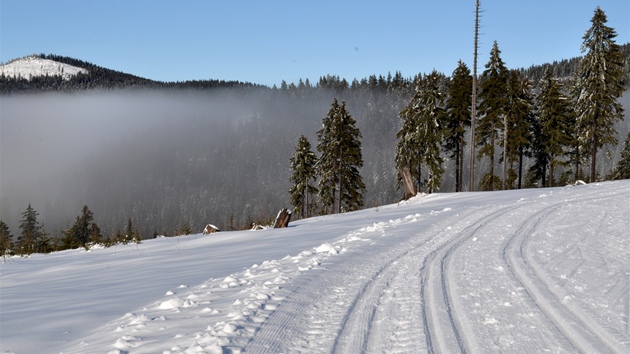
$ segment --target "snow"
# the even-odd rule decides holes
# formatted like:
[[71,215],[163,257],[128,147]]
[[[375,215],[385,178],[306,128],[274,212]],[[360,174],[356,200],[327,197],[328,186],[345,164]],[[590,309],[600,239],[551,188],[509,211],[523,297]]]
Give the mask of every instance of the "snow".
[[630,349],[629,305],[630,259],[630,180],[554,188],[498,192],[435,194],[396,204],[346,214],[318,217],[292,222],[290,228],[232,232],[147,240],[140,244],[90,250],[74,250],[25,258],[12,258],[0,265],[0,351],[6,353],[332,353],[514,352],[518,353],[559,352],[627,353]]
[[30,56],[15,60],[0,66],[0,75],[4,75],[8,77],[21,77],[30,80],[31,77],[61,75],[64,80],[67,80],[80,73],[85,73],[89,72],[85,69],[47,59],[43,59],[35,56]]

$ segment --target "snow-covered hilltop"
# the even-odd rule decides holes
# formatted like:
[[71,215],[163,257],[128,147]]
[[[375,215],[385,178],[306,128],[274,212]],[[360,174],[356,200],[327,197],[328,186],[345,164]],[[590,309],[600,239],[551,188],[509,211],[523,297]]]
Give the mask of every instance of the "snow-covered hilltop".
[[60,75],[64,80],[68,80],[72,77],[80,73],[85,73],[89,72],[85,69],[48,59],[40,58],[36,56],[29,56],[14,60],[0,66],[0,75],[3,75],[7,77],[21,77],[29,80],[33,77],[42,76],[55,76]]

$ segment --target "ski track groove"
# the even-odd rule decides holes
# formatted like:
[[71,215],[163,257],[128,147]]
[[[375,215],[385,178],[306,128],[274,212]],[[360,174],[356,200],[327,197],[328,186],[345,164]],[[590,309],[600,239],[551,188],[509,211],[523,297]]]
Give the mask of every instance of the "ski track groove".
[[[602,196],[598,195],[580,199],[557,201],[534,213],[528,213],[526,207],[547,201],[531,200],[506,207],[500,210],[473,208],[461,211],[458,218],[431,224],[421,231],[410,231],[408,241],[395,246],[370,263],[356,261],[362,257],[355,257],[356,267],[369,265],[371,270],[357,273],[365,275],[359,279],[336,269],[332,260],[329,268],[307,282],[298,285],[281,305],[282,311],[274,311],[245,348],[245,352],[266,353],[369,353],[373,352],[412,353],[480,352],[484,349],[476,341],[490,339],[486,337],[477,338],[477,334],[466,313],[466,309],[456,295],[458,287],[451,264],[462,245],[487,228],[491,232],[496,229],[495,221],[514,211],[521,211],[517,222],[517,230],[506,238],[495,257],[508,267],[511,282],[522,287],[534,306],[548,322],[578,352],[610,352],[627,353],[628,348],[575,306],[566,306],[560,299],[558,290],[541,266],[537,266],[527,254],[527,244],[545,219],[564,204],[574,201],[585,202]],[[364,246],[358,251],[369,253],[370,246]]]
[[[360,280],[354,279],[358,284],[356,294],[348,301],[342,301],[334,311],[328,311],[322,315],[328,318],[322,322],[328,323],[329,334],[325,335],[317,323],[302,319],[310,327],[301,334],[291,333],[299,338],[293,340],[294,345],[289,352],[300,352],[306,348],[313,350],[313,341],[318,342],[323,352],[342,353],[358,353],[369,352],[374,349],[369,345],[369,339],[379,335],[373,333],[378,304],[382,302],[388,290],[392,291],[405,292],[410,287],[392,288],[391,284],[402,278],[400,269],[424,259],[423,267],[411,267],[405,274],[413,273],[413,281],[418,282],[418,292],[414,294],[401,294],[408,299],[419,298],[415,302],[422,305],[418,317],[424,325],[422,330],[415,331],[414,336],[424,336],[427,352],[434,352],[433,343],[436,338],[446,350],[455,348],[462,352],[474,341],[470,338],[462,338],[460,327],[450,311],[450,307],[455,307],[448,278],[448,261],[453,252],[472,236],[486,223],[496,219],[515,208],[511,207],[500,212],[489,215],[484,210],[474,209],[469,211],[457,223],[470,225],[463,232],[453,235],[441,225],[432,225],[435,230],[443,230],[434,237],[420,240],[411,248],[407,247],[401,251],[400,246],[391,251],[389,257],[370,276]],[[246,350],[253,352],[270,353],[284,351],[283,338],[289,334],[284,330],[293,319],[284,312],[297,314],[309,312],[306,306],[296,306],[290,311],[280,311],[282,318],[275,319],[276,313],[266,322]],[[435,281],[431,283],[436,299],[426,298],[427,277],[421,273],[428,269],[436,269]],[[309,303],[299,300],[303,291],[313,294],[318,292],[308,289],[314,283],[317,288],[322,288],[318,282],[311,282],[304,288],[297,289],[288,298],[289,302]],[[337,289],[326,294],[340,294],[346,297],[345,290]],[[310,300],[320,304],[322,296],[310,296]],[[332,304],[337,302],[332,295],[324,303]],[[332,347],[327,347],[324,338],[332,339]],[[401,331],[414,332],[408,325]],[[400,352],[409,352],[402,343]],[[398,331],[394,335],[405,337],[405,333]],[[432,314],[427,315],[427,307],[434,310]],[[313,333],[320,337],[314,338]],[[427,260],[434,265],[428,265]],[[483,213],[480,220],[479,213]]]
[[[468,348],[477,348],[472,331],[464,327],[460,321],[453,317],[452,309],[457,306],[451,291],[452,286],[449,280],[448,267],[452,254],[468,240],[476,234],[488,223],[519,207],[513,206],[502,210],[498,213],[478,217],[479,210],[475,210],[463,220],[459,220],[456,224],[469,224],[453,238],[436,249],[426,257],[422,267],[421,294],[423,301],[422,309],[425,334],[429,353],[444,353],[458,350],[462,353],[466,353]],[[464,220],[469,218],[474,218],[472,224]],[[428,283],[430,288],[426,290]],[[436,288],[435,284],[440,284]]]
[[[577,306],[573,306],[562,301],[559,294],[561,290],[531,258],[528,254],[527,247],[530,237],[542,221],[551,216],[554,211],[560,208],[568,202],[564,201],[552,205],[531,215],[529,220],[525,221],[505,244],[502,251],[503,259],[514,276],[521,284],[535,304],[575,348],[581,352],[596,353],[602,352],[623,353],[628,353],[629,348],[624,346],[607,331],[603,329],[592,319]],[[600,198],[600,195],[579,200],[581,202]]]
[[[401,258],[407,256],[425,245],[430,240],[426,240],[416,245],[411,249],[407,248],[401,253],[400,246],[396,247],[391,257],[366,279],[353,279],[359,284],[358,291],[350,301],[344,301],[342,296],[342,303],[336,306],[336,311],[328,311],[324,316],[333,317],[323,321],[330,330],[331,347],[325,351],[342,353],[357,352],[361,353],[366,351],[371,332],[371,328],[379,303],[387,290],[391,288],[390,283],[395,278],[391,273],[398,273],[396,266]],[[286,334],[284,330],[294,317],[285,316],[278,325],[272,324],[268,321],[262,327],[260,333],[256,335],[255,342],[246,349],[251,352],[272,353],[282,352],[281,338]],[[323,296],[309,287],[332,289],[323,293],[328,299],[324,301],[313,301],[317,303],[339,303],[333,299],[339,294],[345,295],[344,290],[334,286],[323,287],[317,282],[310,282],[303,288],[297,289],[287,298],[287,302],[296,303],[304,291],[313,294],[318,293],[318,296],[312,296],[310,300],[317,300]],[[314,341],[323,341],[313,338],[312,334],[322,335],[319,328],[313,329],[317,323],[307,321],[310,328],[303,331],[307,338],[294,339],[293,343],[310,343]],[[296,309],[290,312],[298,314],[310,307],[311,302],[303,302],[305,306],[292,306]],[[303,346],[307,352],[313,350],[312,346]],[[300,348],[292,348],[291,352],[301,352]],[[339,323],[337,328],[332,328],[335,322]],[[276,341],[276,346],[268,343]],[[326,347],[326,343],[321,343],[321,347]],[[349,307],[344,305],[349,302]],[[275,312],[272,317],[276,316]],[[403,286],[402,290],[406,290]]]

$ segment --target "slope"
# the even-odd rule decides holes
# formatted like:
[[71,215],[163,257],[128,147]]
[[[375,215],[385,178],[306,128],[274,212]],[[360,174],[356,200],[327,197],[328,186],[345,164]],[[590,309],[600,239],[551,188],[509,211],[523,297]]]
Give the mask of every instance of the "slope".
[[571,187],[484,193],[433,194],[402,203],[351,213],[302,220],[285,229],[149,240],[139,245],[83,252],[78,250],[11,261],[1,265],[0,347],[3,351],[21,353],[46,351],[55,353],[116,352],[149,353],[296,352],[300,353],[407,352],[626,352],[630,347],[628,323],[629,268],[630,180]]

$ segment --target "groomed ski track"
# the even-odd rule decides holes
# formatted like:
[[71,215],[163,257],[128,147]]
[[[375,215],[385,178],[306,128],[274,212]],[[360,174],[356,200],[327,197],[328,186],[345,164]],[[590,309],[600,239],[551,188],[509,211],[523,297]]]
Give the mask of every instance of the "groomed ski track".
[[[568,187],[500,192],[453,193],[419,196],[408,201],[351,213],[300,220],[285,229],[226,233],[210,237],[193,235],[180,241],[166,238],[148,241],[132,249],[72,252],[8,264],[2,281],[16,284],[3,290],[29,294],[30,285],[19,281],[26,275],[37,276],[59,303],[66,293],[54,291],[69,286],[65,280],[69,270],[88,287],[103,291],[90,269],[108,272],[110,281],[122,273],[144,286],[153,285],[165,295],[144,298],[133,306],[127,306],[128,294],[109,293],[115,299],[102,305],[93,297],[81,307],[87,314],[117,306],[119,317],[97,323],[71,340],[54,342],[55,353],[162,354],[300,353],[630,353],[629,299],[630,263],[630,180]],[[185,264],[174,288],[168,277],[168,259]],[[148,273],[129,274],[129,264],[159,271]],[[25,317],[6,311],[17,321]],[[61,318],[69,311],[60,311],[55,317]],[[151,275],[151,283],[141,279]],[[57,329],[61,323],[49,323]]]
[[[619,235],[607,235],[604,225],[612,220],[630,225],[624,210],[601,212],[602,200],[609,198],[628,198],[627,193],[613,193],[592,186],[569,188],[532,200],[518,200],[506,205],[458,210],[456,206],[432,213],[451,213],[453,217],[431,224],[429,215],[417,215],[379,225],[384,239],[394,230],[400,242],[381,243],[376,239],[319,265],[324,271],[301,282],[297,278],[291,293],[265,321],[244,349],[252,353],[465,353],[498,352],[627,353],[630,349],[626,324],[610,322],[610,318],[593,316],[592,302],[580,303],[579,293],[558,283],[567,276],[555,273],[541,253],[549,251],[536,249],[550,237],[545,231],[550,224],[561,222],[562,215],[580,213],[593,227],[585,230],[573,246],[589,248],[596,242],[618,242]],[[568,264],[568,271],[598,270],[600,260],[583,257],[578,267]]]

